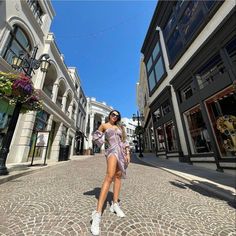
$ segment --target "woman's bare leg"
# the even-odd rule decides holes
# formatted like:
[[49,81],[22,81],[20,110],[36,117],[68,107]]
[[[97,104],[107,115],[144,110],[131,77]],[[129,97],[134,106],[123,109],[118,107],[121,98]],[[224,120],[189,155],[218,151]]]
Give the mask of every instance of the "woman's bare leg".
[[112,155],[108,158],[107,163],[107,171],[101,190],[100,195],[98,201],[97,208],[97,212],[102,212],[102,209],[107,196],[107,194],[109,190],[111,184],[114,176],[116,172],[117,163],[117,159],[116,156]]
[[121,179],[122,173],[119,169],[117,164],[116,172],[114,178],[113,194],[113,200],[114,204],[116,202],[118,202],[119,196],[121,185]]

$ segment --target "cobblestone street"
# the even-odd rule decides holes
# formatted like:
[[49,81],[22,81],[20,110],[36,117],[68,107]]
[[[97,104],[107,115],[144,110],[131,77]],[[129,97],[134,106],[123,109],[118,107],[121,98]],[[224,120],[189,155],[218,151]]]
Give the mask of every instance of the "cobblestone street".
[[[145,165],[133,157],[127,173],[128,178],[123,183],[120,198],[122,208],[128,217],[121,219],[114,214],[109,212],[109,203],[112,198],[112,191],[109,191],[102,219],[101,236],[123,236],[128,235],[133,236],[148,235],[152,236],[157,235],[186,235],[193,236],[208,235],[231,236],[236,235],[235,228],[235,209],[231,203],[210,194],[199,187],[160,169]],[[0,185],[0,235],[18,236],[25,235],[78,235],[83,236],[91,235],[90,230],[91,212],[95,209],[97,200],[106,169],[105,158],[99,154],[95,156],[84,160],[75,160],[66,162],[62,164],[44,169],[36,173],[22,177]]]

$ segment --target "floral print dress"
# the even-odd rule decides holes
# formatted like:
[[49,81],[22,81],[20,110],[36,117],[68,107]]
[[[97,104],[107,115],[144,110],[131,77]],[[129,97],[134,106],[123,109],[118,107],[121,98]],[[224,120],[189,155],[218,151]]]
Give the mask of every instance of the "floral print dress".
[[126,171],[127,167],[125,159],[126,152],[125,154],[125,148],[129,146],[128,142],[122,142],[122,131],[118,128],[108,128],[104,133],[98,130],[94,132],[93,136],[93,140],[100,148],[104,143],[108,145],[106,145],[105,154],[106,158],[108,158],[112,155],[116,156],[118,162],[118,166],[122,173],[122,177],[126,178]]

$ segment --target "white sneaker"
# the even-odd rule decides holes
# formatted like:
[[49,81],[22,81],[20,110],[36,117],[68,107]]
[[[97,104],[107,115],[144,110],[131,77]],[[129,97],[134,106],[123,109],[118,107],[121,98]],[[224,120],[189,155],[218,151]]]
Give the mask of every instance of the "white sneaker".
[[101,214],[96,211],[93,211],[92,214],[92,220],[91,231],[94,236],[99,235],[99,230],[100,232],[99,225],[101,221]]
[[112,201],[112,204],[110,208],[110,211],[117,214],[118,217],[125,217],[125,216],[124,212],[120,209],[120,207],[118,203],[113,203]]

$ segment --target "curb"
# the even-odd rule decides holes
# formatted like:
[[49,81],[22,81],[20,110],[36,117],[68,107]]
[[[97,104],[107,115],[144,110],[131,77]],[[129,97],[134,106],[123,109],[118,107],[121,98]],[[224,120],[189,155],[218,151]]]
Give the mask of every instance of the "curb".
[[140,160],[142,162],[151,166],[155,167],[172,174],[181,178],[189,182],[193,185],[196,185],[205,190],[209,192],[213,193],[219,197],[224,199],[225,200],[232,202],[235,204],[236,204],[236,197],[232,195],[230,195],[224,192],[224,190],[221,191],[214,188],[206,185],[207,184],[200,183],[196,180],[189,178],[180,174],[175,173],[175,172],[170,170],[166,168],[160,167],[157,165],[147,162],[146,162],[137,155],[136,154],[136,158]]

